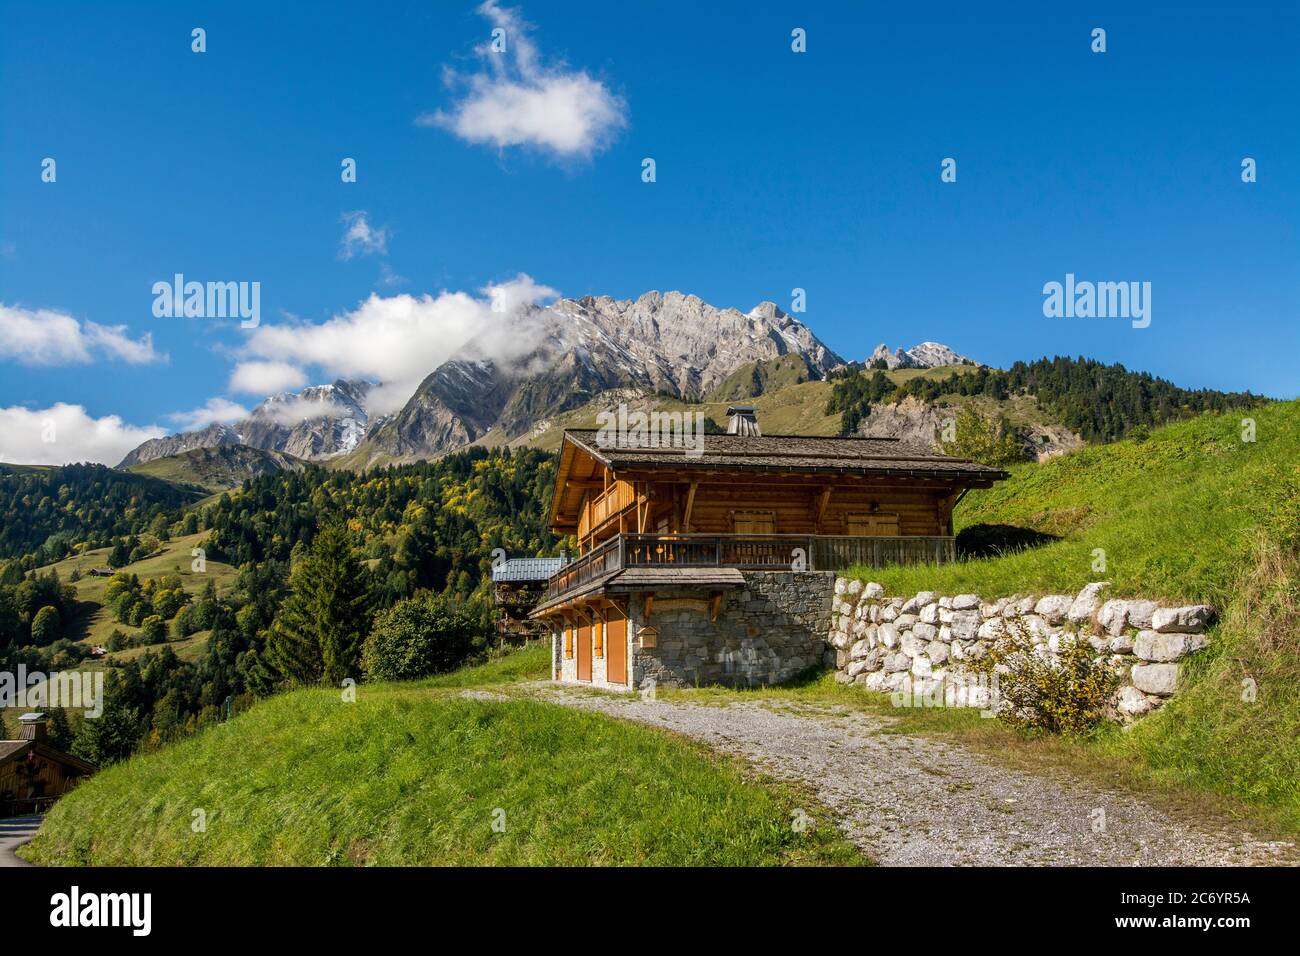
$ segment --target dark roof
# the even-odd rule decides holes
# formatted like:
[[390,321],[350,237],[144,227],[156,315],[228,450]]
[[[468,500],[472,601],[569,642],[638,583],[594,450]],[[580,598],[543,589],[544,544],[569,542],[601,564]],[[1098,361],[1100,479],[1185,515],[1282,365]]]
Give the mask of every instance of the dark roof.
[[557,557],[547,558],[511,558],[492,568],[492,581],[499,582],[546,581],[564,565],[566,559]]
[[669,445],[661,447],[643,447],[635,445],[600,445],[596,429],[566,429],[565,436],[601,462],[616,470],[690,469],[768,471],[826,472],[998,480],[1009,476],[1004,470],[936,453],[892,437],[817,437],[813,436],[709,434],[702,436],[702,449],[698,454],[686,448],[681,436],[674,434]]
[[81,771],[85,773],[93,773],[96,769],[94,765],[44,743],[30,740],[19,740],[15,741],[0,741],[0,764],[21,757],[27,750],[33,749],[41,756]]
[[22,740],[12,741],[0,741],[0,763],[10,756],[27,747],[31,742]]

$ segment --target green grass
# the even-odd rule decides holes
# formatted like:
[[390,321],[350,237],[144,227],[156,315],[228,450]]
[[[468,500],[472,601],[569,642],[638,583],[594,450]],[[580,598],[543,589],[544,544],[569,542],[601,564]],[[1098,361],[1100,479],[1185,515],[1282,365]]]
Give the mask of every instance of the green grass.
[[[542,655],[535,649],[424,684],[361,685],[355,703],[343,703],[335,690],[306,690],[285,694],[187,740],[108,768],[59,801],[24,854],[35,863],[74,865],[712,865],[858,864],[865,862],[806,793],[755,776],[739,763],[672,734],[608,717],[527,699],[478,700],[434,688],[534,677]],[[806,811],[817,823],[799,833],[791,825],[797,810]],[[206,812],[207,832],[192,831],[195,808]]]
[[536,642],[525,648],[507,653],[481,664],[464,668],[420,682],[422,686],[437,688],[468,688],[549,679],[551,667],[551,648],[548,641]]
[[[1185,662],[1177,697],[1125,733],[1107,730],[1085,741],[1034,742],[1033,748],[1078,769],[1096,766],[1134,787],[1224,800],[1229,814],[1246,808],[1291,834],[1300,833],[1300,624],[1300,402],[1292,401],[1255,409],[1256,442],[1241,442],[1241,414],[1206,416],[1153,431],[1148,439],[1087,448],[1045,463],[1014,468],[1012,478],[988,491],[971,492],[957,513],[958,528],[980,523],[1016,525],[1060,536],[1060,541],[1001,557],[937,566],[854,569],[849,573],[883,583],[890,594],[973,592],[989,598],[1018,593],[1071,593],[1090,580],[1111,580],[1113,595],[1210,602],[1222,612],[1206,650]],[[962,733],[968,741],[992,750],[1025,750],[993,722],[962,725],[963,718],[937,712],[908,716],[923,726]],[[1094,548],[1105,550],[1106,571],[1093,572]],[[1246,680],[1255,684],[1256,701],[1243,699]]]
[[[1300,460],[1300,401],[1269,405],[1251,412],[1257,423],[1257,442],[1241,442],[1241,414],[1203,417],[1155,430],[1146,441],[1129,440],[1084,449],[1046,462],[1012,467],[1012,477],[989,490],[969,492],[954,516],[957,529],[981,523],[1014,525],[1060,536],[1059,541],[999,558],[968,561],[942,567],[922,566],[850,570],[856,576],[882,582],[890,594],[911,594],[921,590],[1001,596],[1018,592],[1070,593],[1092,580],[1111,580],[1113,594],[1227,604],[1241,568],[1249,561],[1255,533],[1269,513],[1270,489],[1276,489]],[[1105,551],[1105,572],[1094,572],[1095,548]]]
[[[106,567],[109,548],[84,552],[39,569],[42,574],[54,568],[62,581],[67,583],[74,569],[78,569],[82,577],[75,584],[79,612],[66,631],[68,638],[90,644],[104,644],[114,629],[119,629],[129,636],[137,635],[140,629],[114,621],[111,612],[102,602],[110,578],[89,576],[89,569]],[[193,573],[191,550],[202,545],[209,532],[201,532],[164,542],[159,554],[126,566],[120,570],[138,575],[141,581],[173,574],[180,576],[184,588],[196,599],[209,581],[214,581],[219,595],[226,595],[233,586],[238,570],[226,563],[207,559],[205,573]],[[174,647],[180,655],[184,649],[196,654],[201,650],[192,637]],[[125,659],[139,654],[139,649],[128,649],[109,656]]]

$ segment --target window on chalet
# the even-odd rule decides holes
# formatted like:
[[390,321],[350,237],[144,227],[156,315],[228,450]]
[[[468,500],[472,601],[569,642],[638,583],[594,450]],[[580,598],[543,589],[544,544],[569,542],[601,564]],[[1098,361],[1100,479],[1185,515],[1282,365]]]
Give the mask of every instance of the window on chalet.
[[573,655],[574,629],[569,626],[564,626],[564,655],[566,659],[572,659]]
[[899,518],[898,514],[872,513],[850,514],[845,516],[846,534],[853,536],[900,536]]
[[770,511],[732,511],[733,532],[738,535],[775,534],[775,513]]

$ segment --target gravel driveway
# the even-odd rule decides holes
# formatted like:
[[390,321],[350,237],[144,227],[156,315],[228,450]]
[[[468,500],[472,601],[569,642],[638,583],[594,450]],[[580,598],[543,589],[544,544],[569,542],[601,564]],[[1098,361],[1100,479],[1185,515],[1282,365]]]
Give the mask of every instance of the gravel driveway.
[[1264,843],[1243,832],[1179,822],[1128,793],[1001,767],[957,746],[928,738],[881,732],[887,720],[837,707],[786,706],[742,700],[722,706],[571,692],[547,684],[534,691],[545,700],[662,727],[695,738],[723,752],[739,755],[776,777],[808,784],[836,817],[843,832],[875,861],[887,865],[1020,865],[1197,866],[1295,863],[1295,845]]

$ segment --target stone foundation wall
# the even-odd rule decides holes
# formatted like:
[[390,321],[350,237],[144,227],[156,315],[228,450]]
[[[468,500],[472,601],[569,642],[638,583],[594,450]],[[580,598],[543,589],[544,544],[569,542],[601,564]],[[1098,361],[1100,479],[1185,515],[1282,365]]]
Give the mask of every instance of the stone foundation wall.
[[[629,685],[610,684],[606,679],[604,658],[593,659],[592,681],[577,681],[576,658],[564,658],[562,631],[553,631],[553,674],[556,680],[616,690],[631,690],[650,686],[689,686],[712,684],[751,686],[779,683],[825,661],[835,578],[830,572],[744,572],[745,587],[726,590],[717,617],[713,620],[710,591],[688,589],[665,589],[654,592],[651,616],[646,618],[644,595],[633,595],[628,603]],[[657,633],[654,647],[641,647],[640,629],[651,625]]]
[[1151,711],[1177,692],[1181,659],[1206,646],[1205,632],[1215,612],[1209,605],[1163,607],[1150,600],[1101,599],[1108,583],[1091,583],[1076,595],[1016,596],[987,601],[974,594],[942,595],[925,591],[911,597],[887,597],[881,585],[840,578],[835,581],[829,643],[837,680],[877,691],[930,694],[950,705],[988,706],[985,694],[962,695],[959,687],[963,661],[981,658],[992,643],[1016,626],[1032,638],[1037,653],[1054,654],[1063,638],[1079,635],[1090,643],[1098,659],[1108,658],[1123,670],[1124,682],[1114,701],[1117,716],[1127,720]]
[[723,603],[716,620],[701,611],[664,609],[675,597],[708,598],[703,592],[665,591],[656,593],[650,621],[645,620],[643,600],[633,599],[632,620],[636,631],[649,624],[658,631],[656,648],[642,648],[634,641],[633,682],[638,688],[651,679],[661,686],[691,686],[715,683],[748,686],[779,683],[823,662],[830,623],[835,576],[829,572],[744,572],[746,587],[723,591]]

